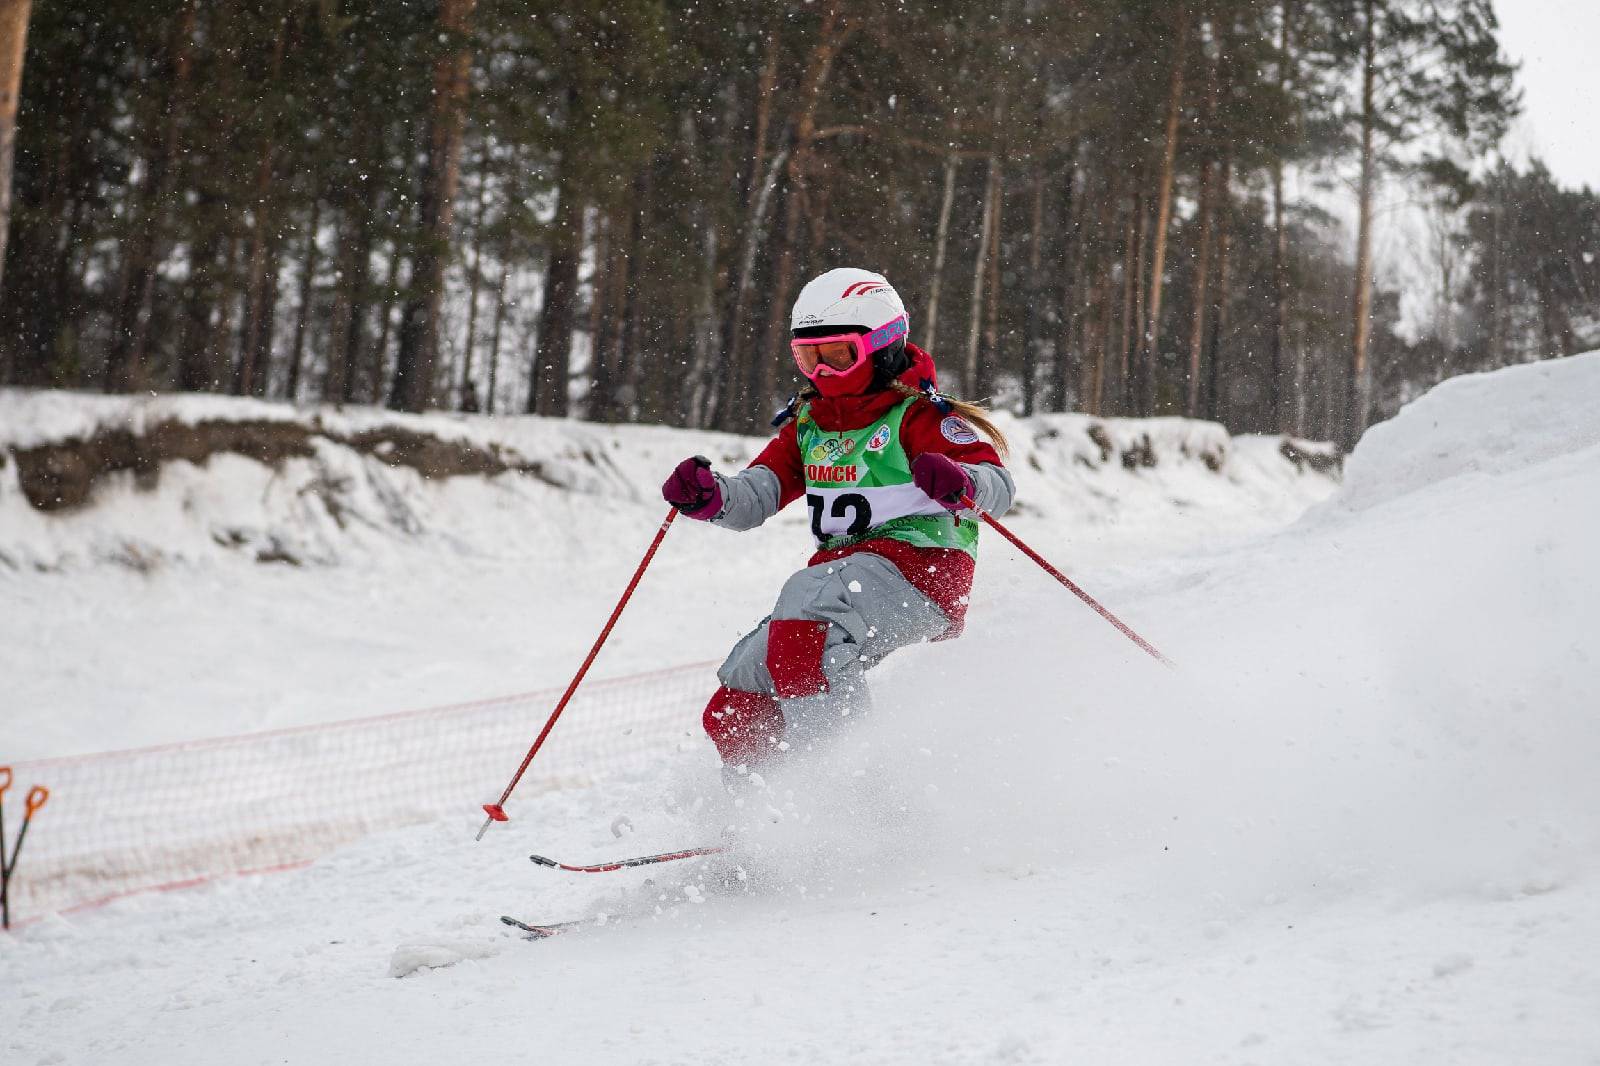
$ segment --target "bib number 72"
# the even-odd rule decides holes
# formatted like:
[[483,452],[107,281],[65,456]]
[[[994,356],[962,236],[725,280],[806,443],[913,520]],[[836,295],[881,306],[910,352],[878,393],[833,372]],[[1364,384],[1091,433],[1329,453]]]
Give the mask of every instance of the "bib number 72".
[[[860,536],[872,527],[872,515],[869,501],[864,495],[857,493],[844,493],[835,497],[828,512],[835,519],[851,518],[844,534],[848,536]],[[806,497],[811,517],[811,530],[815,539],[821,541],[832,534],[823,532],[822,523],[826,501],[820,494],[810,493]]]

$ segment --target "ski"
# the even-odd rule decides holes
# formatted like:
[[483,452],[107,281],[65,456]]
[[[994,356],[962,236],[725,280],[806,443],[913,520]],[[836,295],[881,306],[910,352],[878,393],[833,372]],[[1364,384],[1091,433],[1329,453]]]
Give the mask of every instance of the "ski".
[[720,846],[708,846],[652,855],[643,856],[586,865],[565,863],[540,855],[530,855],[529,860],[538,865],[578,873],[600,873],[723,853],[727,848]]
[[522,931],[526,939],[539,940],[576,930],[593,922],[581,919],[536,925],[523,922],[510,916],[502,915],[499,920],[504,924]]
[[672,907],[663,908],[658,905],[653,912],[630,912],[540,924],[528,923],[507,915],[500,916],[501,923],[520,931],[527,940],[541,940],[562,934],[632,922],[648,917],[659,917],[667,913]]

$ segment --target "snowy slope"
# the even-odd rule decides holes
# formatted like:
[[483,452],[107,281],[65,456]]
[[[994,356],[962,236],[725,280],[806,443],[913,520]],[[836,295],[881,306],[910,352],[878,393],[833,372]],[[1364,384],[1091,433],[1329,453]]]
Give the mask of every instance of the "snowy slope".
[[[0,700],[11,733],[0,746],[8,759],[52,756],[319,722],[564,684],[602,624],[664,512],[659,482],[683,455],[705,452],[729,470],[745,465],[763,443],[757,439],[662,428],[289,406],[213,397],[120,398],[0,389],[0,594],[13,609],[0,613],[0,673],[13,681]],[[1173,419],[1141,422],[1059,415],[1009,422],[1021,499],[1016,527],[1071,566],[1197,549],[1283,525],[1334,489],[1336,473],[1284,458],[1279,438],[1230,438],[1218,425]],[[741,537],[683,522],[674,529],[597,669],[602,677],[715,658],[767,611],[783,577],[806,559],[803,509],[792,508],[767,527]],[[43,510],[31,504],[23,474],[25,451],[86,441],[121,433],[185,454],[143,471],[129,467],[92,481],[79,505]],[[529,471],[438,477],[401,461],[423,439],[466,449],[465,460],[492,460]],[[228,447],[198,462],[184,432]],[[130,444],[101,450],[99,462],[133,462]],[[984,565],[974,597],[992,596]],[[248,456],[291,451],[270,464]]]
[[[472,844],[473,817],[371,839],[301,872],[113,906],[28,928],[0,953],[0,1048],[16,1063],[660,1062],[1593,1063],[1600,1044],[1600,976],[1591,959],[1600,937],[1600,666],[1593,643],[1600,626],[1600,449],[1579,409],[1592,406],[1600,353],[1445,387],[1361,442],[1346,491],[1288,531],[1200,556],[1085,568],[1077,575],[1181,664],[1168,673],[1014,558],[989,551],[989,599],[975,607],[970,638],[906,651],[874,674],[878,705],[819,772],[775,776],[737,811],[719,810],[712,763],[687,757],[604,791],[543,794],[513,808],[514,821]],[[531,868],[530,849],[581,859],[701,841],[728,823],[740,826],[752,892],[725,898],[698,887],[710,865],[586,878]],[[633,913],[659,902],[663,914],[529,945],[493,924],[501,910],[538,918]],[[623,813],[637,828],[620,842],[606,828]],[[1488,419],[1483,436],[1453,434],[1474,419]]]

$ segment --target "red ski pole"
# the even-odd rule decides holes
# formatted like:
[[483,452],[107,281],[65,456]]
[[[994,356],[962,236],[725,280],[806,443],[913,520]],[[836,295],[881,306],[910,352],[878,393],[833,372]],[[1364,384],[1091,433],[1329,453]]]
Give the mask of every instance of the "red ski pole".
[[565,708],[607,639],[665,536],[678,511],[673,507],[662,522],[635,572],[597,639],[499,799],[496,803],[482,805],[487,817],[474,840],[481,840],[492,822],[509,820],[503,807]]
[[978,509],[970,496],[962,496],[962,505],[976,512],[980,519],[998,532],[1071,592],[1144,651],[1169,668],[1175,665],[1152,645],[1114,615],[1014,534],[1004,525],[987,513]]
[[0,766],[0,928],[9,929],[9,902],[8,897],[9,873],[5,850],[4,813],[4,797],[12,782],[12,768]]

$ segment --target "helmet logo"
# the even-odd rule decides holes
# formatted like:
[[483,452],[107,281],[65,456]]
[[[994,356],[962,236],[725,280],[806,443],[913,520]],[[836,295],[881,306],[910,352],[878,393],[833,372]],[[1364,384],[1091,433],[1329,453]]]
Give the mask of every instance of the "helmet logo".
[[882,291],[890,287],[885,284],[877,281],[859,281],[851,284],[843,292],[841,299],[853,296],[867,295],[873,292]]

